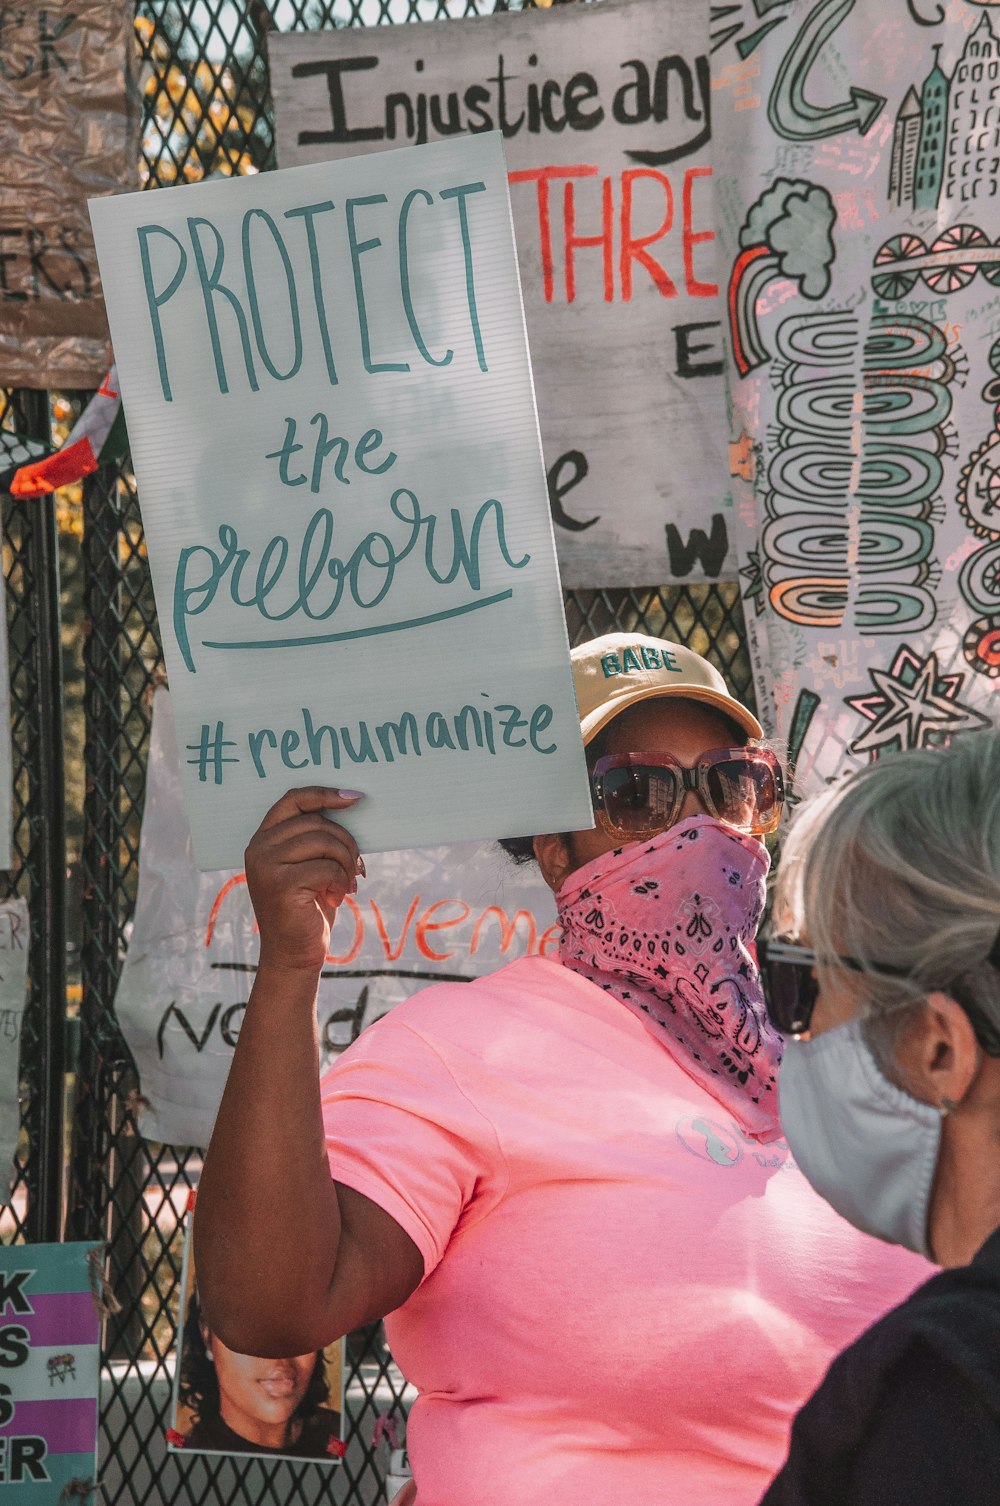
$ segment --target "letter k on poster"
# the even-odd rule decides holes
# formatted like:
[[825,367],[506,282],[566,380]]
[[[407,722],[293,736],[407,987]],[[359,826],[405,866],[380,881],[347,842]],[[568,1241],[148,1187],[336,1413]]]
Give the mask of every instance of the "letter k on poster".
[[371,156],[92,202],[91,212],[126,412],[177,727],[178,743],[198,867],[239,866],[246,842],[268,807],[288,788],[322,783],[365,792],[346,820],[365,851],[583,827],[592,823],[532,390],[501,137],[492,133]]

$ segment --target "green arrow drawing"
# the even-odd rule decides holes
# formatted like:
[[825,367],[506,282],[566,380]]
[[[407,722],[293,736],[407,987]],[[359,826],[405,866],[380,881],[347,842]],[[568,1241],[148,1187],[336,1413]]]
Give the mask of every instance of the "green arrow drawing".
[[794,708],[789,730],[787,748],[787,762],[793,774],[793,779],[787,793],[787,805],[789,810],[800,803],[802,795],[797,792],[794,787],[794,772],[813,719],[821,704],[821,697],[813,691],[806,688],[801,688]]
[[814,140],[856,129],[862,136],[871,128],[887,101],[883,97],[855,87],[849,89],[850,99],[833,106],[818,106],[809,102],[805,95],[806,79],[824,45],[852,12],[856,0],[818,0],[804,22],[784,58],[774,82],[768,102],[768,118],[774,130],[785,139],[796,142]]

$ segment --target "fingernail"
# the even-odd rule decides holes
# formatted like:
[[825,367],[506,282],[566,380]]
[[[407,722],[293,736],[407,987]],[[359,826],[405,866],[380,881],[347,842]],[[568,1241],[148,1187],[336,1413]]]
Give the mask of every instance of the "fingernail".
[[356,861],[356,873],[363,877],[367,877],[366,870],[363,858],[359,855]]
[[358,800],[364,797],[364,792],[347,789],[338,789],[337,792],[341,798],[348,800]]
[[358,878],[354,877],[351,882],[349,892],[355,895],[358,891],[358,886],[357,879]]

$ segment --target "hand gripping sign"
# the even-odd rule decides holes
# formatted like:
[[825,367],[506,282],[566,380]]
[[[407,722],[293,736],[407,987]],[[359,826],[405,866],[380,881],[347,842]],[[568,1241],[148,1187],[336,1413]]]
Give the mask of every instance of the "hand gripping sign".
[[[141,1129],[149,1139],[172,1144],[207,1145],[237,1040],[258,960],[258,937],[244,874],[234,870],[198,874],[193,865],[191,837],[183,809],[170,694],[156,692],[139,859],[139,888],[129,945],[115,999],[115,1012],[137,1064],[142,1086]],[[363,892],[346,897],[335,921],[317,995],[317,1027],[322,1065],[327,1067],[364,1027],[429,982],[471,980],[525,954],[554,955],[560,934],[552,895],[535,865],[514,866],[493,843],[414,849],[370,856]]]

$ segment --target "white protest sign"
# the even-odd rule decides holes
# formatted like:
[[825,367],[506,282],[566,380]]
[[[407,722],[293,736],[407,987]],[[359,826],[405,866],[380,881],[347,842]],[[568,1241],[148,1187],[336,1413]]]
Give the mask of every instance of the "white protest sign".
[[20,1128],[19,1074],[20,1044],[25,997],[29,943],[29,920],[26,900],[18,898],[0,903],[0,1163],[5,1168],[0,1177],[0,1202],[9,1197],[11,1164],[16,1151]]
[[407,25],[270,33],[268,44],[279,160],[283,167],[497,128],[503,130],[541,428],[562,576],[569,586],[625,586],[736,575],[729,523],[722,340],[724,313],[715,267],[710,116],[709,14],[702,0],[629,0]]
[[13,767],[11,729],[10,684],[7,627],[5,614],[0,613],[0,869],[7,871],[13,867],[12,839],[13,829]]
[[[194,869],[190,834],[183,806],[170,695],[162,690],[156,694],[141,842],[136,913],[115,1002],[116,1014],[138,1067],[143,1098],[142,1131],[150,1139],[177,1145],[207,1145],[228,1071],[256,966],[258,945],[248,891],[241,871],[199,873]],[[318,1022],[324,1066],[349,1043],[362,1027],[429,982],[473,978],[527,953],[555,954],[559,935],[553,897],[534,866],[517,867],[493,844],[466,844],[371,856],[357,896],[348,896],[337,917],[319,989]]]
[[531,384],[501,139],[494,133],[367,158],[91,202],[176,717],[197,866],[208,869],[240,863],[247,838],[288,785],[332,784],[365,791],[348,822],[364,851],[588,825],[592,819]]

